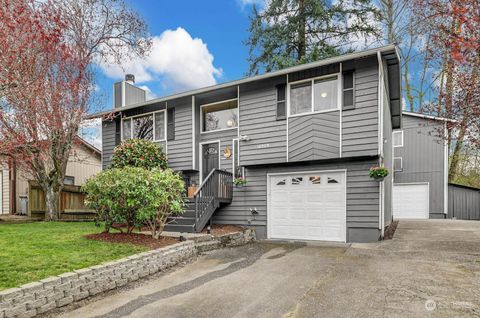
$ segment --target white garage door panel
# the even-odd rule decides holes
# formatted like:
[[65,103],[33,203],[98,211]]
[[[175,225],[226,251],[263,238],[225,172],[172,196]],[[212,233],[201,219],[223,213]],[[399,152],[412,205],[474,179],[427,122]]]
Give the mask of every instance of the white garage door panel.
[[269,181],[268,234],[269,238],[341,241],[346,241],[345,171],[300,173],[270,176]]
[[393,185],[393,217],[399,219],[405,218],[424,219],[429,219],[429,188],[428,184],[410,184],[406,185]]

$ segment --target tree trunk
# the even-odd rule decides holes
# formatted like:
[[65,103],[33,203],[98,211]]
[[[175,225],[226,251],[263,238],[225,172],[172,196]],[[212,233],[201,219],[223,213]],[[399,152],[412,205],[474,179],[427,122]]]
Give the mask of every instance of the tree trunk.
[[57,220],[58,218],[59,212],[58,210],[59,206],[60,190],[55,191],[54,187],[49,186],[51,187],[45,188],[43,189],[45,193],[46,209],[46,218],[50,221]]
[[306,20],[305,13],[304,0],[300,0],[299,3],[299,8],[300,22],[298,32],[298,55],[297,60],[301,60],[305,57],[306,53]]
[[460,160],[460,155],[462,148],[465,135],[466,129],[464,125],[461,126],[458,137],[455,146],[451,159],[448,175],[448,181],[450,182],[454,180]]

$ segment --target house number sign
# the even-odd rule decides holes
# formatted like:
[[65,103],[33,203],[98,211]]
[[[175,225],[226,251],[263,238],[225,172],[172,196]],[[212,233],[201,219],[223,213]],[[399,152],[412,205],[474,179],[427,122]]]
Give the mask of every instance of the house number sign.
[[269,148],[270,145],[267,143],[263,143],[265,144],[259,144],[255,147],[258,149],[262,149]]

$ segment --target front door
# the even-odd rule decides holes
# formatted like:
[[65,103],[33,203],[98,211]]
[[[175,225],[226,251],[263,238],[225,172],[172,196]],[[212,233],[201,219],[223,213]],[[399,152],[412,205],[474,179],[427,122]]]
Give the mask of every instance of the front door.
[[219,168],[219,143],[211,143],[207,144],[203,144],[202,147],[202,180],[206,180],[205,179],[212,170],[216,168]]

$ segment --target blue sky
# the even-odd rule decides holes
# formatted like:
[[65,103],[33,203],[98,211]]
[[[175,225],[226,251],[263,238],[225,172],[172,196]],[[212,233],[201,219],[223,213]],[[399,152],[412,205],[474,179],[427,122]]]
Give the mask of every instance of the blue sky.
[[[147,0],[136,1],[127,0],[127,4],[135,10],[146,20],[150,32],[154,38],[154,47],[147,61],[126,62],[123,70],[116,66],[105,66],[100,69],[96,77],[97,91],[100,96],[100,108],[108,109],[112,106],[111,97],[113,82],[121,80],[124,73],[132,72],[136,77],[138,86],[147,87],[151,92],[150,97],[161,96],[177,92],[244,77],[248,67],[247,59],[248,55],[248,49],[243,43],[248,37],[249,17],[252,0],[163,1]],[[179,54],[186,54],[186,50],[191,52],[182,58]],[[178,73],[183,69],[183,75]]]

